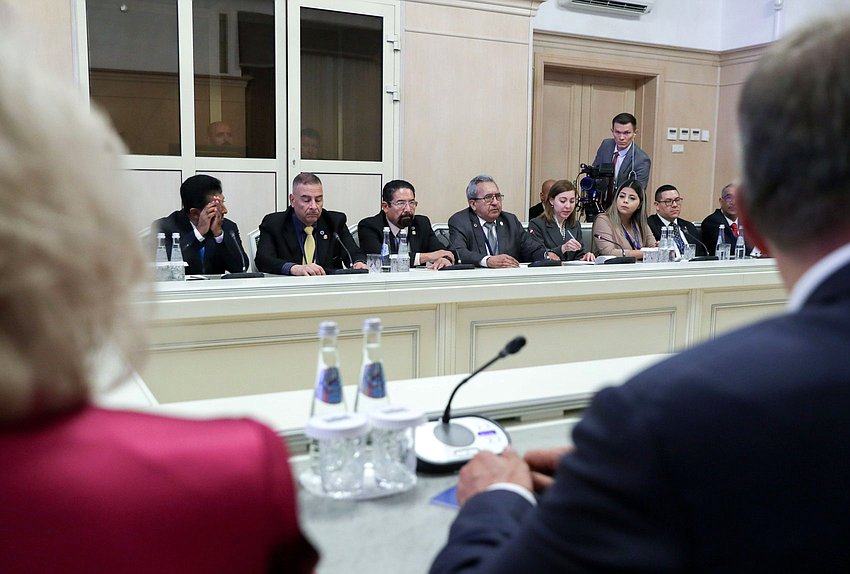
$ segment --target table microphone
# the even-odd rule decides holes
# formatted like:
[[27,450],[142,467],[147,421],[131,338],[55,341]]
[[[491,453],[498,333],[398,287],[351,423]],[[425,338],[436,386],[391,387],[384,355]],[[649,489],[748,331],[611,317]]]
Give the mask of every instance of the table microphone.
[[[604,264],[617,264],[634,263],[636,262],[636,258],[632,256],[621,256],[619,257],[612,257],[604,261]],[[602,236],[601,234],[594,234],[593,237],[599,240],[605,241],[614,245],[620,249],[623,250],[622,246],[616,242],[612,240]]]
[[353,259],[350,252],[347,248],[344,243],[339,236],[338,232],[334,231],[333,235],[334,239],[338,242],[343,249],[347,255],[349,260],[349,267],[346,269],[338,269],[334,270],[333,274],[361,274],[368,273],[368,269],[357,269],[353,268]]
[[458,469],[480,451],[485,450],[500,453],[510,444],[510,438],[507,432],[500,424],[486,417],[473,415],[451,419],[451,404],[456,393],[465,383],[500,359],[517,352],[526,344],[526,338],[519,336],[510,341],[496,356],[463,379],[452,391],[443,414],[440,419],[420,425],[416,430],[416,441],[417,467],[419,471],[432,473],[451,472]]

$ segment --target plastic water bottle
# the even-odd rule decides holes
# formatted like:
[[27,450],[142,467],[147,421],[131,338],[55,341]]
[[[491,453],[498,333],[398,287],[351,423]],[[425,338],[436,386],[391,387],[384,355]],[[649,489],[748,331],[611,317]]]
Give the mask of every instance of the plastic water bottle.
[[407,229],[402,229],[399,233],[398,260],[398,269],[402,272],[407,272],[410,268],[410,262],[409,247],[407,237]]
[[718,232],[718,237],[716,245],[715,254],[719,260],[728,260],[729,256],[728,245],[725,241],[725,225],[720,225]]
[[670,262],[670,242],[669,230],[667,226],[663,226],[661,232],[661,237],[658,248],[659,250],[659,262]]
[[315,388],[310,412],[310,416],[332,413],[345,413],[347,409],[343,395],[342,380],[339,367],[339,355],[337,347],[337,339],[339,331],[337,323],[332,321],[325,321],[320,324],[318,334],[320,341]]
[[165,233],[159,232],[161,233],[157,233],[157,240],[158,244],[155,256],[155,281],[167,281],[171,279],[171,271],[169,265],[169,261],[165,247]]
[[390,246],[390,227],[383,227],[383,242],[381,248],[381,260],[382,272],[386,273],[390,272],[390,255],[391,251]]
[[735,247],[735,260],[744,260],[746,253],[746,248],[743,230],[743,226],[739,224],[738,229],[738,235]]
[[389,400],[386,390],[386,384],[381,347],[381,339],[382,323],[380,318],[365,319],[363,325],[363,356],[357,395],[354,408],[355,412],[366,413],[377,407],[389,404]]
[[185,266],[180,245],[180,233],[172,233],[172,242],[170,266],[170,270],[171,280],[176,281],[185,281]]

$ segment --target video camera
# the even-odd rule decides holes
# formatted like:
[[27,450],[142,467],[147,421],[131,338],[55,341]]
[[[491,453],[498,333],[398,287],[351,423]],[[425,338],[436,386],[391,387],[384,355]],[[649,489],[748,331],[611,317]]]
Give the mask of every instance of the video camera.
[[595,217],[609,207],[613,198],[607,197],[607,192],[609,179],[614,177],[614,163],[603,163],[599,167],[582,163],[580,174],[585,174],[578,184],[582,194],[577,200],[579,210],[584,213],[585,219],[589,223],[594,221]]

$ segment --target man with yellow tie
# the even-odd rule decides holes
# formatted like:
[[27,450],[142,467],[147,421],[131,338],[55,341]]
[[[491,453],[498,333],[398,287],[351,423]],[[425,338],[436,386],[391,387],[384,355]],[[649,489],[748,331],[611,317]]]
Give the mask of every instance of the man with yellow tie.
[[294,178],[289,199],[290,206],[286,211],[272,213],[265,216],[260,226],[260,234],[255,261],[257,269],[265,273],[289,275],[324,275],[344,266],[365,269],[365,258],[354,241],[346,224],[346,214],[323,209],[323,191],[321,179],[311,173],[301,173]]

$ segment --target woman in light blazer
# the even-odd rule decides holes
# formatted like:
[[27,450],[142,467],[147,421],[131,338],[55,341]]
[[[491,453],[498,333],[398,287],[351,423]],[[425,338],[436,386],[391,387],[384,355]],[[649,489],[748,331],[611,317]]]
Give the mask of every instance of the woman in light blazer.
[[611,206],[603,213],[598,215],[593,224],[592,233],[593,237],[592,250],[595,255],[618,256],[632,256],[639,260],[643,258],[642,247],[656,247],[657,243],[647,222],[645,193],[641,185],[635,180],[628,180],[620,187]]
[[595,256],[585,250],[581,228],[576,211],[576,205],[577,199],[575,186],[569,180],[561,180],[553,184],[543,202],[544,213],[529,222],[528,231],[532,236],[541,241],[550,252],[559,256],[561,260],[568,261],[576,260],[593,261]]

